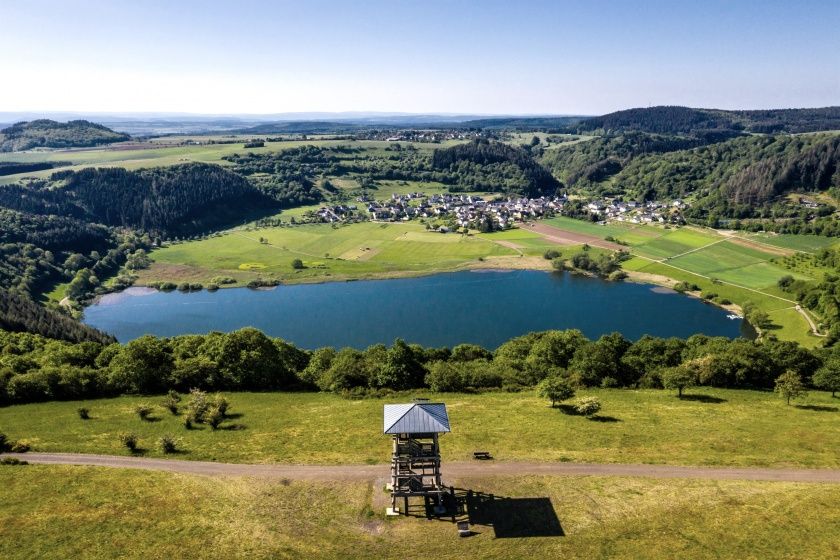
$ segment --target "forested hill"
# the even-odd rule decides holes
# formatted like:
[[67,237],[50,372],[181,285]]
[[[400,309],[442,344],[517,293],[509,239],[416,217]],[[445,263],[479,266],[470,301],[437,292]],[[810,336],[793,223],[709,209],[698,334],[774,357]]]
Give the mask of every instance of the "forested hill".
[[81,323],[73,318],[43,307],[24,296],[0,288],[0,330],[15,332],[26,332],[38,334],[46,337],[74,342],[97,342],[103,344],[115,342],[113,337]]
[[[789,192],[817,192],[829,190],[836,194],[840,192],[840,134],[794,135],[746,137],[693,149],[658,155],[644,155],[633,160],[610,180],[612,188],[619,188],[629,196],[641,199],[669,199],[692,195],[696,199],[690,211],[699,217],[717,214],[722,217],[746,218],[770,217],[770,204]],[[773,210],[777,215],[782,209],[778,207]]]
[[54,214],[114,226],[137,228],[147,232],[165,235],[188,234],[221,225],[235,217],[239,219],[250,211],[272,208],[276,203],[251,185],[245,178],[218,165],[189,163],[163,168],[142,169],[134,171],[118,168],[89,168],[78,171],[64,171],[53,174],[50,180],[26,185],[18,184],[0,189],[0,206],[33,214]]
[[483,139],[468,143],[435,150],[432,157],[432,165],[435,169],[448,171],[460,177],[460,188],[471,188],[475,190],[492,190],[520,194],[531,197],[555,194],[563,185],[546,169],[534,160],[527,150],[498,142],[490,142]]
[[570,126],[570,130],[581,133],[588,132],[603,132],[614,133],[631,131],[666,134],[680,134],[706,136],[711,133],[726,135],[745,133],[797,133],[834,130],[840,130],[840,107],[743,111],[731,111],[712,109],[699,109],[677,106],[658,106],[647,108],[634,108],[587,119]]
[[0,152],[6,152],[26,150],[38,147],[55,148],[89,147],[129,140],[129,135],[116,132],[104,126],[84,120],[76,120],[62,123],[46,119],[40,119],[32,121],[18,123],[0,131]]

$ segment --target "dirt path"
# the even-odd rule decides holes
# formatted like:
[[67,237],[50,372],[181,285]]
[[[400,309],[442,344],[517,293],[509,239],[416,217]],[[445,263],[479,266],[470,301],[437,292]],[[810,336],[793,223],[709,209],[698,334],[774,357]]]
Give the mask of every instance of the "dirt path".
[[[551,463],[477,461],[473,462],[444,462],[443,473],[450,477],[517,475],[601,476],[623,476],[657,478],[688,478],[718,480],[778,481],[840,484],[840,469],[786,469],[617,464]],[[383,479],[388,476],[388,465],[355,465],[333,466],[261,464],[239,464],[85,454],[55,453],[28,453],[24,455],[11,455],[31,463],[77,465],[140,469],[213,476],[247,476],[302,480],[366,480]]]

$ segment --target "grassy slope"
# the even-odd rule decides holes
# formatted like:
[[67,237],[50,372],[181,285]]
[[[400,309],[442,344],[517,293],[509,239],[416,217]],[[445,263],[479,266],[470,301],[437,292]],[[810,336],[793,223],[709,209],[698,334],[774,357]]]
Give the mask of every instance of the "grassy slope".
[[[447,394],[431,396],[447,403],[454,432],[445,436],[442,444],[445,460],[468,460],[475,449],[489,449],[500,461],[515,460],[720,465],[840,467],[836,450],[840,444],[840,401],[817,391],[800,401],[824,410],[787,406],[773,393],[703,388],[689,391],[705,400],[678,400],[670,391],[592,390],[579,395],[596,394],[601,400],[606,421],[599,422],[564,414],[528,393]],[[241,425],[244,429],[222,429],[215,432],[205,427],[187,431],[179,418],[157,408],[155,422],[142,422],[132,411],[139,402],[158,402],[161,397],[125,397],[85,402],[58,402],[13,406],[0,409],[0,427],[11,439],[29,439],[35,450],[117,454],[125,453],[118,440],[120,432],[136,432],[149,457],[161,455],[155,443],[160,434],[171,433],[182,439],[182,458],[231,462],[330,463],[382,463],[388,460],[389,448],[380,431],[383,403],[406,401],[409,396],[352,401],[330,394],[304,393],[238,393],[230,395],[233,413],[242,415],[228,421],[226,426]],[[91,409],[92,420],[79,420],[75,409],[82,404]]]
[[[523,529],[544,529],[546,520],[556,516],[564,536],[498,538],[490,521],[471,525],[477,535],[461,540],[450,521],[428,521],[422,518],[384,518],[384,493],[378,483],[316,483],[205,477],[85,467],[28,466],[0,468],[0,485],[5,489],[0,512],[0,556],[7,559],[52,558],[415,558],[420,553],[429,558],[709,558],[830,558],[840,556],[840,546],[835,538],[839,517],[840,485],[579,477],[516,477],[447,479],[448,484],[514,500],[497,503],[498,520],[519,523]],[[541,498],[547,507],[523,520],[513,513],[517,498]]]

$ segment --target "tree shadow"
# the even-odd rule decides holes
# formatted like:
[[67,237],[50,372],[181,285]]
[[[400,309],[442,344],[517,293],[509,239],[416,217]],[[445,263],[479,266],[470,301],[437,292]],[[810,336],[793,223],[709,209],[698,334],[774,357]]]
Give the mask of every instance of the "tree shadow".
[[239,431],[247,429],[247,427],[243,424],[230,424],[228,425],[219,426],[217,430],[235,431]]
[[557,405],[557,409],[564,414],[569,415],[576,415],[578,414],[574,405],[568,404],[562,404]]
[[492,528],[496,538],[556,537],[566,535],[549,497],[531,497],[517,498],[497,496],[468,489],[451,488],[442,498],[445,514],[435,513],[435,502],[427,498],[424,504],[416,507],[410,506],[407,515],[421,516],[431,519],[449,520],[455,524],[466,521],[470,526],[470,534],[481,534],[473,529],[474,526]]
[[795,405],[795,408],[803,410],[817,411],[824,412],[837,412],[838,408],[833,406],[815,405]]
[[699,394],[684,394],[678,399],[688,401],[693,401],[712,404],[718,404],[723,403],[728,401],[722,398],[709,395]]
[[152,423],[161,422],[162,418],[158,416],[147,416],[140,419],[143,420],[141,421]]
[[588,420],[596,422],[610,423],[621,422],[620,418],[616,418],[611,416],[596,415],[588,417]]
[[230,414],[226,414],[224,415],[225,419],[238,419],[244,416],[244,414],[240,413],[234,413]]

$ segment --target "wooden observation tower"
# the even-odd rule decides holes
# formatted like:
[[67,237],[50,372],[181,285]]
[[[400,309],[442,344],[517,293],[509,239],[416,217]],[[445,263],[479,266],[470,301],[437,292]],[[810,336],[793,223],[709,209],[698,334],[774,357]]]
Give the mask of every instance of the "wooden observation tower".
[[398,498],[404,498],[404,513],[408,515],[409,497],[423,497],[427,506],[431,500],[438,512],[442,506],[443,494],[447,492],[441,481],[441,464],[439,442],[439,434],[451,432],[445,403],[432,403],[419,400],[413,403],[384,405],[384,433],[393,436],[393,448],[391,466],[391,507],[386,511],[390,515],[397,515],[401,513],[397,505]]

